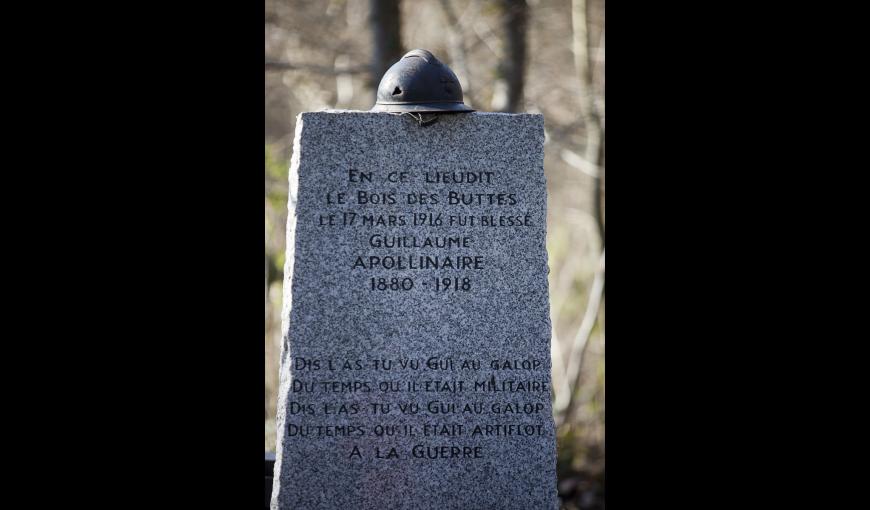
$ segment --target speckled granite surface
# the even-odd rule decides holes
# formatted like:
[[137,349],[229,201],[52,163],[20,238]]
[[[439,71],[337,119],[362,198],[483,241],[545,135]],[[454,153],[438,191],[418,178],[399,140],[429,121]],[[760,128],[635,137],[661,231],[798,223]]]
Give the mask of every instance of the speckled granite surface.
[[434,124],[422,126],[407,116],[365,112],[332,111],[300,114],[291,169],[291,192],[285,288],[284,326],[273,509],[556,509],[556,449],[550,399],[550,333],[546,246],[546,191],[543,167],[543,116],[477,113],[440,116]]

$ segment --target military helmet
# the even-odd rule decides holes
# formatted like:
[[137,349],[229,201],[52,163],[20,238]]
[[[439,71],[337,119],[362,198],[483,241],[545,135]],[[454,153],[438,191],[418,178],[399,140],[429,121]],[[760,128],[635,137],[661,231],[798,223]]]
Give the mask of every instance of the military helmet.
[[397,62],[390,67],[382,78],[378,88],[376,103],[371,111],[380,112],[452,113],[475,111],[464,104],[462,88],[456,76],[450,68],[442,63],[429,50],[415,49],[407,53]]

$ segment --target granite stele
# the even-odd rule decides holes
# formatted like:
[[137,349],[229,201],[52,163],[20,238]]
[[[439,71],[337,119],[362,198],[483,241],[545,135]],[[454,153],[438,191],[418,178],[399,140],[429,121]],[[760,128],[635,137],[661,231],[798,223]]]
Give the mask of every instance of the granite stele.
[[551,410],[550,337],[546,243],[546,190],[543,163],[544,128],[542,115],[471,113],[442,115],[428,126],[407,115],[351,111],[325,111],[298,116],[291,170],[277,446],[272,508],[284,510],[335,509],[557,509],[555,434]]

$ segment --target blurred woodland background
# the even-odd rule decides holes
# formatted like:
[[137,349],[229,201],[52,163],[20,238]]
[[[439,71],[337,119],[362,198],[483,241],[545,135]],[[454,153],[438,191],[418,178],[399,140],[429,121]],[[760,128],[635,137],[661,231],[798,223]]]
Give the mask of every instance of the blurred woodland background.
[[478,110],[542,113],[546,119],[545,168],[548,184],[548,240],[553,350],[554,415],[557,423],[559,491],[565,509],[604,509],[604,266],[604,180],[605,160],[604,69],[605,59],[604,0],[266,0],[265,19],[265,364],[265,451],[275,450],[275,420],[281,337],[281,311],[288,173],[297,113],[327,108],[367,110],[373,106],[377,86],[384,71],[410,49],[427,48],[454,70],[461,82],[466,104]]

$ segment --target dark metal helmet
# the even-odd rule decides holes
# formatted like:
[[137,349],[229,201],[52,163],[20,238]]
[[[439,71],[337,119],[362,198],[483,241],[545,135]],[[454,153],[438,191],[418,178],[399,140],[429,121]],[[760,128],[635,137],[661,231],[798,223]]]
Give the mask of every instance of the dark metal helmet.
[[381,112],[448,113],[455,112],[470,112],[475,111],[463,103],[463,92],[458,79],[451,69],[438,60],[430,51],[420,49],[416,49],[407,53],[396,63],[389,68],[382,78],[377,91],[377,99],[372,111]]

